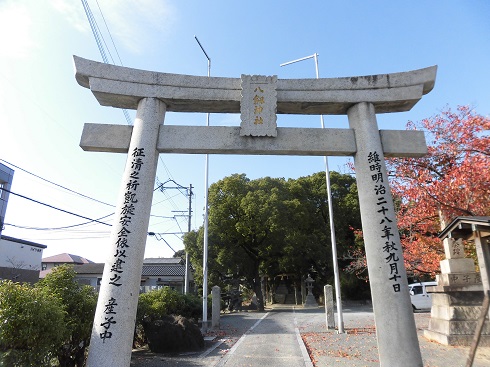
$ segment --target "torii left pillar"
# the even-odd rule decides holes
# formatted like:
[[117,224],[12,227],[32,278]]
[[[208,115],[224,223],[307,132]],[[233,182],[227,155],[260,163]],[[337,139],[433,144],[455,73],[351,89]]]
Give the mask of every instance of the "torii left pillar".
[[163,124],[167,105],[155,98],[144,98],[139,102],[127,159],[116,207],[116,221],[112,227],[111,240],[111,251],[106,261],[93,325],[87,367],[112,366],[130,366],[131,354],[120,352],[132,344],[134,333],[126,331],[134,329],[141,277],[134,274],[141,274],[150,215],[154,184],[158,159],[157,142],[160,124]]

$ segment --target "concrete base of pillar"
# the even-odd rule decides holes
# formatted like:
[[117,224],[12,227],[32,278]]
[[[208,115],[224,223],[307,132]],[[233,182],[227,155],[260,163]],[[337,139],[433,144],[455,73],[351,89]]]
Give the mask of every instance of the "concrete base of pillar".
[[[424,337],[429,340],[445,345],[456,346],[471,346],[474,336],[475,335],[450,335],[444,334],[430,330],[424,330]],[[490,347],[490,335],[482,335],[478,346]]]
[[206,333],[207,331],[211,329],[211,320],[208,320],[204,322],[200,320],[199,323],[200,328],[202,333]]
[[[481,308],[483,300],[483,288],[481,284],[474,284],[467,286],[448,286],[449,280],[444,278],[438,278],[439,285],[428,290],[432,296],[432,307],[428,330],[424,330],[424,337],[428,339],[445,345],[460,346],[470,346],[472,343],[477,323],[481,313]],[[487,320],[484,325],[479,346],[490,346],[490,322],[487,315]]]

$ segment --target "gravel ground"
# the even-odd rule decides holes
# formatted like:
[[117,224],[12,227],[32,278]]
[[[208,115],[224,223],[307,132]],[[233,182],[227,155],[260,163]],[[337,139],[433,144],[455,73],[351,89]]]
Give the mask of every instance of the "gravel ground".
[[256,312],[252,311],[227,314],[222,315],[220,321],[220,329],[215,331],[211,330],[204,334],[205,338],[205,348],[201,351],[193,353],[169,354],[157,354],[145,349],[135,350],[132,354],[131,367],[169,367],[173,366],[190,367],[204,366],[207,367],[216,365],[221,359],[233,346],[258,320],[264,316],[266,312]]
[[[374,317],[370,308],[364,307],[347,307],[344,314],[345,334],[337,334],[332,331],[328,331],[322,322],[325,317],[318,315],[314,316],[309,323],[300,329],[301,334],[310,355],[311,359],[315,367],[334,366],[379,366],[378,350],[376,340],[376,332],[374,324]],[[428,341],[423,335],[423,330],[428,328],[430,312],[414,313],[424,367],[454,367],[465,366],[470,347],[445,346],[435,342]],[[490,367],[490,347],[479,347],[473,366],[478,367]]]

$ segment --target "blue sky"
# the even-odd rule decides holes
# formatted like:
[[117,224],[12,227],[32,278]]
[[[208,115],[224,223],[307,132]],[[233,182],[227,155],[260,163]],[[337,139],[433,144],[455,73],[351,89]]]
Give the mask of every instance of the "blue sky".
[[[490,5],[488,1],[305,1],[226,1],[88,0],[115,63],[134,68],[191,75],[207,75],[207,60],[195,40],[196,35],[211,58],[211,76],[238,77],[242,74],[276,75],[280,78],[315,78],[314,60],[308,60],[281,68],[281,63],[318,53],[320,77],[342,77],[399,72],[439,65],[435,88],[409,112],[377,116],[381,129],[403,129],[408,120],[417,121],[435,114],[446,106],[471,105],[482,115],[488,116],[490,111],[490,74],[488,70],[490,46]],[[79,86],[74,79],[72,55],[102,61],[80,0],[2,0],[0,4],[0,114],[0,162],[15,170],[12,191],[38,201],[90,218],[96,219],[112,213],[125,161],[125,154],[93,153],[85,152],[78,146],[83,125],[87,122],[127,124],[121,110],[100,106],[89,90]],[[48,245],[44,257],[68,251],[101,263],[109,250],[109,227],[94,223],[70,228],[54,229],[83,223],[87,220],[11,195],[3,234]],[[234,173],[245,173],[252,179],[266,176],[292,178],[309,175],[324,169],[322,157],[210,156],[209,183]],[[204,155],[161,155],[157,175],[160,183],[172,179],[181,185],[194,187],[192,229],[203,224],[204,178]],[[179,211],[187,211],[188,199],[177,190],[169,189],[164,192],[156,192],[149,231],[160,233],[175,233],[187,230],[187,223]],[[320,127],[319,116],[280,116],[278,126]],[[205,125],[206,115],[167,113],[164,124]],[[148,237],[146,257],[171,256],[172,252],[164,242]],[[211,114],[210,125],[239,125],[239,116]],[[348,128],[347,116],[325,116],[326,127]],[[107,204],[102,204],[68,192],[30,174],[26,171]],[[163,234],[163,238],[176,250],[184,248],[177,234]],[[344,171],[345,159],[330,157],[330,169]],[[105,24],[109,29],[117,50],[116,54]],[[103,221],[111,223],[111,215]],[[128,111],[133,120],[135,111]]]

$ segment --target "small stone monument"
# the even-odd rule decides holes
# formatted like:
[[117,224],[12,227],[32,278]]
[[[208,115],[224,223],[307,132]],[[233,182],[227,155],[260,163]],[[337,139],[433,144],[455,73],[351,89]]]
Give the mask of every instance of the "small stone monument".
[[326,321],[326,325],[328,329],[334,329],[335,327],[334,310],[333,293],[332,286],[330,285],[325,285],[324,288],[325,307]]
[[305,308],[311,308],[318,307],[318,305],[312,292],[314,280],[311,278],[309,274],[306,280],[305,281],[307,290],[307,294],[305,302],[303,306]]
[[219,329],[220,327],[220,322],[221,300],[221,290],[219,286],[216,286],[212,287],[212,328],[215,329]]

